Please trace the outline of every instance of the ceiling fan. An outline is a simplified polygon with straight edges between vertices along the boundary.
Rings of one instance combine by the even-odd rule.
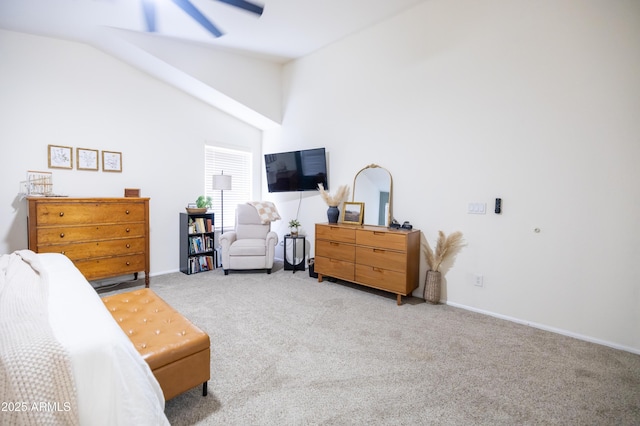
[[[170,0],[173,2],[215,37],[223,36],[223,32],[215,25],[189,0]],[[157,32],[156,19],[155,0],[142,0],[142,4],[145,21],[148,32]],[[260,16],[263,14],[264,7],[254,3],[244,0],[215,0],[224,3]]]

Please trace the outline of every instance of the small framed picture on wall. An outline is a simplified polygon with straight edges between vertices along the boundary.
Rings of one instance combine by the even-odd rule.
[[[120,152],[102,151],[102,170],[105,172],[122,172],[122,153]]]
[[[48,168],[73,169],[73,152],[72,147],[52,145],[48,145]]]
[[[96,171],[99,169],[98,162],[98,150],[89,149],[83,148],[76,148],[76,166],[78,170],[91,170]]]

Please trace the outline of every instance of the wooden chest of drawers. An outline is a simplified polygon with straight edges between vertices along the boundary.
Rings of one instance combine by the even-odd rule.
[[[28,231],[29,249],[41,253],[53,252],[65,254],[83,274],[87,280],[95,280],[137,273],[144,270],[146,288],[149,284],[149,198],[64,198],[28,197]]]
[[[318,281],[322,281],[324,275],[391,292],[397,294],[397,303],[401,305],[401,297],[409,294],[419,286],[420,234],[418,230],[394,230],[373,226],[359,226],[339,224],[316,224],[315,257],[314,271],[318,273]]]

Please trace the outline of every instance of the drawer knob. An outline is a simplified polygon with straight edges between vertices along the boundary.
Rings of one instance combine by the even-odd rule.
[[[130,228],[126,228],[126,232],[130,232]]]
[[[65,216],[64,215],[64,212],[60,212],[59,215],[61,217]]]
[[[130,262],[127,261],[126,264],[128,266],[130,266]]]
[[[60,238],[64,238],[65,234],[64,233],[60,233]]]
[[[130,248],[131,247],[130,244],[126,244],[126,248]]]
[[[61,254],[65,255],[65,251],[61,251]]]
[[[128,210],[126,210],[125,213],[128,214],[131,212]]]

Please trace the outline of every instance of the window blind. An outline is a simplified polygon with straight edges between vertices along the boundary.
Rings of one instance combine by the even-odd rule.
[[[235,212],[237,204],[245,203],[252,200],[251,186],[252,178],[252,153],[245,151],[205,145],[205,172],[204,193],[213,198],[213,211],[215,215],[215,226],[219,229],[223,221],[225,230],[231,230],[235,228]],[[225,190],[223,195],[224,211],[224,217],[222,222],[221,191],[212,189],[213,175],[231,175],[231,190]]]

